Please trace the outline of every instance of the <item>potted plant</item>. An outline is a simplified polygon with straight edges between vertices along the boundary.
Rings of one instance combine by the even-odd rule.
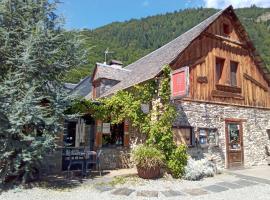
[[[155,148],[155,147],[144,145],[140,145],[134,149],[132,153],[132,159],[134,162],[137,168],[138,176],[145,179],[152,179],[160,177],[161,173],[160,174],[161,168],[164,164],[164,156],[161,151]]]

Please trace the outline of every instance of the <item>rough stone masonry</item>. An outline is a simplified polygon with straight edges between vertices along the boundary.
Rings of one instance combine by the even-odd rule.
[[[228,118],[243,119],[243,137],[244,159],[244,166],[262,165],[267,163],[267,158],[266,147],[270,148],[270,139],[267,133],[270,128],[270,110],[257,108],[250,108],[237,106],[213,104],[197,102],[186,101],[177,102],[176,104],[178,116],[173,126],[191,126],[195,132],[199,127],[216,128],[218,133],[219,141],[217,146],[209,148],[202,148],[198,143],[195,147],[189,148],[189,152],[194,158],[212,157],[219,167],[225,168],[226,158],[226,151],[225,128],[225,119]]]

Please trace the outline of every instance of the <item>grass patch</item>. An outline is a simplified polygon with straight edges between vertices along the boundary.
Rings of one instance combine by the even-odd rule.
[[[95,185],[98,186],[111,186],[113,187],[119,185],[123,185],[127,183],[134,185],[135,185],[139,182],[140,182],[141,179],[137,176],[118,176],[114,177],[111,181],[107,182],[100,182]]]

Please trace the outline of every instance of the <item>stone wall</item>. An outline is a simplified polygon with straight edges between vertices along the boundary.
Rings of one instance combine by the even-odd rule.
[[[199,103],[186,101],[183,101],[176,104],[178,116],[174,124],[175,127],[186,126],[191,126],[195,132],[195,135],[199,127],[212,128],[216,128],[218,132],[219,141],[217,146],[210,146],[207,148],[203,148],[198,144],[193,147],[189,148],[189,153],[194,157],[198,159],[205,157],[210,157],[217,163],[219,167],[225,167],[226,159],[225,123],[225,119],[230,118],[243,119],[243,135],[244,157],[244,165],[249,166],[266,164],[266,160],[267,156],[265,150],[266,146],[270,147],[270,140],[267,133],[267,129],[270,129],[270,110],[265,109],[249,108],[237,106],[230,106],[214,104]]]
[[[130,149],[125,147],[108,147],[104,148],[101,148],[102,153],[101,154],[100,161],[102,170],[106,170],[124,168],[129,168],[130,166]]]
[[[199,103],[186,101],[183,101],[176,104],[178,115],[173,125],[177,127],[186,126],[192,127],[196,135],[198,128],[216,128],[219,136],[219,141],[217,146],[210,146],[202,147],[200,144],[196,143],[194,147],[190,147],[188,151],[191,156],[197,159],[205,157],[211,158],[217,163],[219,167],[225,167],[226,161],[225,121],[226,118],[243,119],[243,134],[244,156],[244,162],[245,166],[249,166],[265,164],[267,163],[267,155],[265,149],[266,145],[270,150],[270,136],[266,133],[270,128],[270,110],[262,109],[239,107],[241,106],[229,106],[214,104]],[[139,131],[131,126],[129,126],[130,147],[124,147],[102,148],[101,161],[102,170],[108,169],[127,168],[133,166],[133,165],[130,159],[130,151],[139,144],[145,143],[146,135],[139,133]],[[62,153],[60,150],[48,156],[44,159],[43,170],[47,170],[49,168],[52,173],[59,173],[62,169]],[[61,136],[58,141],[62,141]]]

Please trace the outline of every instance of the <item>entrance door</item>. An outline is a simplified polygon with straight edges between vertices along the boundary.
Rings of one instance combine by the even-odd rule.
[[[227,166],[228,168],[235,167],[239,167],[243,166],[244,162],[243,153],[243,137],[242,124],[241,120],[226,120],[226,141],[227,161]]]

